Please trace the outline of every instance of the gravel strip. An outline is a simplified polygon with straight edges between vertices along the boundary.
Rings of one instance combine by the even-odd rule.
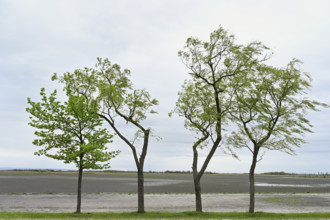
[[[330,212],[330,194],[258,194],[256,197],[256,207],[255,211],[259,212],[287,213],[326,212]],[[60,194],[0,194],[0,212],[74,212],[76,204],[76,195]],[[137,210],[137,194],[84,194],[82,197],[82,212],[132,212]],[[194,211],[195,207],[195,199],[194,194],[145,194],[145,205],[146,211],[166,211],[171,212]],[[249,203],[249,194],[205,194],[202,196],[203,202],[203,211],[208,212],[247,212]]]

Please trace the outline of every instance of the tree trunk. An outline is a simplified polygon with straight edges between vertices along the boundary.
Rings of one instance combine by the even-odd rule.
[[[82,165],[80,165],[78,175],[78,183],[77,198],[77,206],[76,213],[80,213],[81,211],[81,192],[82,182],[82,178],[83,170]]]
[[[207,167],[207,166],[215,152],[221,140],[221,136],[217,138],[212,147],[207,157],[204,162],[202,167],[198,173],[197,169],[198,159],[198,154],[197,147],[209,137],[209,135],[206,135],[197,141],[193,146],[193,162],[192,166],[193,172],[193,176],[195,192],[196,211],[198,212],[202,212],[202,205],[201,190],[201,186],[200,181]]]
[[[143,213],[145,212],[144,207],[144,178],[143,169],[138,169],[138,213]]]
[[[249,175],[250,191],[250,200],[249,209],[249,213],[254,213],[255,203],[255,192],[254,177],[255,167],[256,167],[258,151],[255,150],[253,156],[253,160],[250,169]]]
[[[192,166],[193,174],[194,185],[195,193],[195,201],[196,211],[198,212],[202,212],[202,206],[201,191],[200,178],[199,178],[197,169],[198,157],[197,145],[206,139],[207,138],[202,138],[204,139],[200,139],[193,147],[193,162]]]
[[[201,190],[200,180],[194,179],[195,192],[195,196],[196,210],[198,212],[202,212],[202,205]]]

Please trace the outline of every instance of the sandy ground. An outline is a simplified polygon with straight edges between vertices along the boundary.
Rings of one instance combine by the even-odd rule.
[[[0,194],[0,211],[13,212],[74,212],[76,204],[76,195],[60,194]],[[330,212],[330,194],[258,194],[256,197],[256,211],[280,213],[297,212]],[[82,198],[82,212],[129,212],[137,210],[137,194],[84,194]],[[147,194],[145,197],[145,205],[146,211],[169,211],[173,212],[190,211],[194,211],[195,200],[193,194]],[[248,210],[249,198],[249,194],[203,194],[203,210],[213,212],[245,212]]]

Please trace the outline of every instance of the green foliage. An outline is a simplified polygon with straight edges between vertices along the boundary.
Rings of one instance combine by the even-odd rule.
[[[146,118],[148,113],[153,114],[158,113],[152,109],[153,106],[158,105],[158,101],[156,99],[152,99],[149,93],[143,89],[142,90],[134,89],[132,87],[132,83],[129,78],[131,72],[127,69],[122,70],[118,64],[112,64],[107,58],[105,59],[97,58],[98,62],[94,68],[77,69],[72,73],[66,73],[61,77],[59,79],[55,73],[53,79],[61,82],[65,84],[65,90],[69,93],[74,92],[82,95],[96,105],[100,105],[101,106],[97,113],[107,117],[113,123],[114,117],[119,116],[141,128],[142,127],[137,125]]]
[[[202,134],[202,136],[213,140],[222,139],[222,130],[227,121],[228,113],[232,111],[232,100],[239,79],[248,72],[255,68],[255,63],[261,63],[270,56],[263,52],[269,49],[259,42],[254,42],[250,43],[245,46],[236,44],[234,36],[230,34],[220,26],[219,28],[210,34],[209,41],[203,41],[192,37],[188,38],[184,49],[177,53],[190,72],[193,77],[191,81],[186,81],[182,88],[175,108],[172,113],[176,113],[180,116],[185,117],[185,127],[198,133]]]
[[[179,97],[174,110],[170,114],[170,115],[175,112],[180,116],[186,118],[185,127],[190,130],[194,131],[197,133],[204,132],[208,129],[215,124],[216,116],[216,111],[215,106],[213,102],[212,90],[207,86],[203,85],[198,82],[189,81],[187,80],[182,87],[182,91],[179,93]]]
[[[227,141],[228,145],[240,148],[245,147],[249,148],[251,152],[258,151],[261,147],[272,150],[280,150],[292,154],[294,153],[293,146],[300,146],[305,143],[303,136],[306,132],[311,132],[312,125],[306,117],[306,114],[310,111],[317,111],[319,107],[327,107],[327,105],[304,97],[311,86],[311,80],[310,76],[299,69],[300,61],[295,59],[288,64],[286,68],[279,68],[263,65],[258,65],[255,71],[248,72],[244,77],[240,79],[240,83],[235,92],[235,110],[231,112],[232,118],[238,125],[238,131],[233,132]]]
[[[37,129],[34,134],[39,138],[32,141],[35,146],[45,147],[34,153],[39,156],[44,155],[53,159],[62,160],[66,163],[74,163],[78,168],[81,167],[85,169],[95,169],[110,168],[109,160],[118,154],[118,151],[107,152],[106,144],[110,143],[113,136],[104,129],[100,128],[103,122],[95,112],[99,109],[96,105],[89,103],[82,95],[71,95],[68,93],[68,100],[63,103],[57,100],[57,94],[56,90],[47,97],[44,87],[40,91],[41,98],[41,102],[34,102],[28,97],[28,103],[30,106],[25,110],[31,114],[29,125]]]
[[[220,26],[218,29],[211,33],[209,41],[204,42],[196,38],[188,38],[184,50],[178,52],[179,57],[181,58],[183,62],[192,72],[190,73],[194,78],[207,84],[215,88],[217,92],[224,92],[228,87],[232,86],[231,81],[232,76],[238,75],[248,70],[253,67],[253,65],[267,59],[269,55],[263,55],[263,52],[269,49],[259,42],[253,42],[245,46],[241,45],[235,44],[233,35],[227,34],[229,33]]]

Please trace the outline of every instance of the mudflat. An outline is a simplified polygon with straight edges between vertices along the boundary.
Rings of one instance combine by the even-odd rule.
[[[77,174],[73,172],[51,172],[47,173],[37,172],[0,172],[0,211],[13,212],[74,212],[76,204]],[[257,175],[255,180],[256,188],[256,211],[285,213],[290,212],[330,212],[330,178],[305,178],[290,176],[275,176]],[[137,210],[137,181],[135,173],[84,173],[83,180],[82,212],[129,212]],[[173,212],[190,211],[195,210],[195,201],[192,178],[192,174],[154,173],[145,173],[145,205],[146,211],[169,211]],[[217,212],[247,212],[249,203],[249,188],[248,175],[240,174],[204,174],[202,181],[202,198],[204,211]]]
[[[76,193],[77,189],[77,174],[73,173],[49,172],[51,173],[13,172],[0,172],[0,193]],[[275,176],[257,175],[255,179],[256,193],[330,193],[330,178],[306,178],[286,176]],[[137,181],[135,173],[86,173],[83,176],[82,191],[85,193],[137,193]],[[145,193],[194,193],[192,174],[145,173]],[[201,184],[203,193],[249,193],[249,186],[248,175],[240,174],[205,174],[202,179]]]

